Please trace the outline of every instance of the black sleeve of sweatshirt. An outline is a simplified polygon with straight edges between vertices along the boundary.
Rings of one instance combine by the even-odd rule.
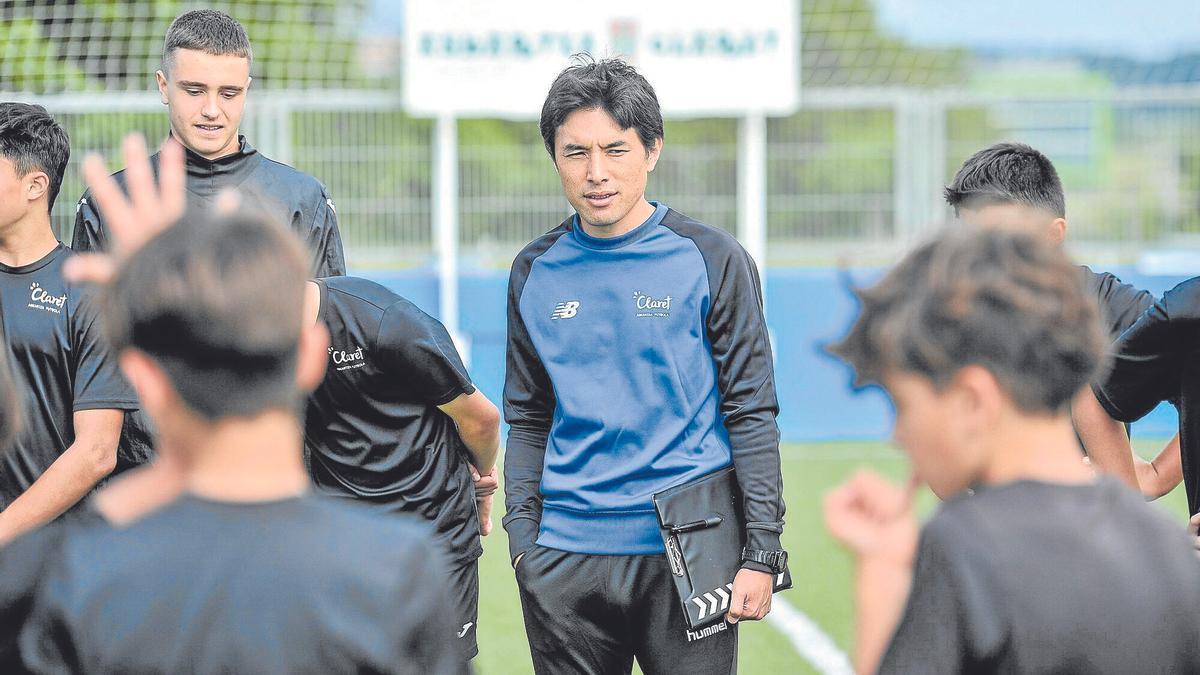
[[[538,536],[542,511],[542,499],[539,488],[543,471],[546,446],[556,404],[553,388],[548,375],[533,344],[520,312],[520,298],[533,263],[542,254],[567,230],[561,226],[527,246],[515,260],[510,273],[507,306],[507,322],[506,375],[503,397],[504,418],[510,429],[505,449],[504,482],[506,514],[501,521],[509,537],[510,561],[532,548]]]
[[[760,550],[779,550],[785,510],[779,450],[779,433],[776,421],[778,406],[774,381],[771,347],[763,310],[761,286],[755,262],[735,239],[726,232],[671,214],[663,224],[695,242],[705,261],[712,299],[707,320],[707,329],[717,373],[721,411],[730,440],[737,479],[743,494],[747,548]],[[744,567],[768,572],[766,566],[746,562]]]

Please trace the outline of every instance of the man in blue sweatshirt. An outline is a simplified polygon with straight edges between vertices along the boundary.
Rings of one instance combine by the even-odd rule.
[[[577,213],[526,247],[513,262],[509,285],[507,370],[503,412],[511,429],[506,450],[505,481],[508,533],[535,670],[540,673],[628,673],[635,657],[646,674],[736,672],[736,621],[760,619],[770,610],[772,578],[787,560],[780,543],[784,513],[771,353],[755,264],[732,236],[645,198],[646,182],[662,151],[663,123],[656,95],[648,82],[624,61],[587,59],[563,71],[550,88],[539,126],[568,200]],[[743,496],[746,542],[727,617],[717,631],[689,632],[660,537],[651,495],[733,464]]]

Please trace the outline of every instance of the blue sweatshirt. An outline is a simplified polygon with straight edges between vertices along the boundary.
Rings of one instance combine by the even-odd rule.
[[[731,235],[657,204],[654,214],[638,228],[615,238],[595,238],[585,233],[574,216],[527,246],[512,264],[508,303],[508,346],[504,409],[511,428],[506,449],[505,472],[507,513],[504,519],[513,558],[536,543],[551,548],[589,554],[650,554],[664,551],[651,498],[654,493],[733,464],[744,496],[749,548],[778,550],[784,508],[778,449],[777,409],[770,349],[756,268],[746,252]]]

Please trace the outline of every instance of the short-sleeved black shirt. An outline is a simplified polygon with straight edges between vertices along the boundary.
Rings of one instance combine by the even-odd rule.
[[[1154,296],[1148,292],[1124,283],[1112,273],[1097,273],[1082,264],[1079,268],[1083,277],[1088,296],[1097,298],[1101,313],[1102,326],[1111,338],[1115,339],[1135,322],[1154,301]]]
[[[1172,400],[1179,409],[1182,466],[1190,513],[1200,512],[1200,276],[1179,284],[1151,306],[1114,344],[1112,369],[1103,382],[1093,386],[1099,402],[1114,419],[1131,422],[1141,418],[1163,401]]]
[[[305,440],[313,482],[326,492],[362,499],[390,511],[414,513],[432,522],[453,563],[476,559],[482,552],[473,485],[468,467],[469,457],[453,421],[436,407],[475,391],[460,357],[444,326],[408,301],[376,283],[361,278],[335,277],[316,280],[320,289],[320,318],[328,327],[332,338],[325,379],[308,401]]]
[[[13,368],[25,395],[23,430],[13,446],[0,453],[0,508],[5,508],[24,492],[75,441],[73,414],[77,411],[97,409],[135,410],[138,406],[135,393],[118,371],[115,355],[111,354],[101,333],[93,288],[67,283],[62,276],[62,265],[72,252],[62,244],[37,262],[15,268],[0,263],[0,316],[4,342],[11,355]]]
[[[1067,485],[1025,481],[985,488],[947,500],[922,530],[912,589],[899,626],[881,664],[880,673],[1197,673],[1200,665],[1200,564],[1183,529],[1111,477],[1093,484]]]
[[[412,518],[386,517],[360,505],[313,495],[261,503],[227,503],[187,495],[126,527],[116,528],[101,521],[62,524],[60,530],[33,534],[0,551],[0,576],[28,576],[40,565],[30,614],[18,637],[20,661],[34,672],[340,673],[456,673],[462,661],[453,640],[444,559],[429,548],[426,526]],[[0,617],[31,599],[7,582],[0,584]],[[13,633],[6,631],[0,642],[0,662],[11,665]]]

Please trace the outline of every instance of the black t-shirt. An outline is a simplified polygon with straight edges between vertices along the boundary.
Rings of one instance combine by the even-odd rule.
[[[1200,276],[1179,284],[1151,306],[1114,344],[1112,369],[1103,382],[1093,386],[1099,402],[1113,418],[1126,422],[1136,421],[1151,411],[1162,401],[1171,400],[1178,406],[1182,466],[1190,513],[1200,512]]]
[[[51,253],[34,263],[14,268],[0,263],[0,321],[15,373],[25,394],[23,429],[12,446],[0,453],[0,508],[5,508],[17,498],[75,441],[73,414],[78,411],[98,409],[138,409],[136,395],[120,374],[116,361],[101,333],[94,289],[65,282],[61,268],[72,252],[60,243]]]
[[[443,557],[430,550],[425,526],[414,519],[383,516],[357,504],[315,496],[249,504],[215,502],[187,495],[123,529],[101,522],[64,524],[22,539],[0,552],[0,611],[7,613],[30,596],[13,588],[13,577],[28,582],[39,561],[30,615],[18,637],[20,660],[34,672],[330,673],[334,672],[455,673],[462,663],[453,640]],[[0,657],[12,654],[12,633],[4,634]]]
[[[1148,292],[1124,283],[1112,273],[1097,273],[1082,264],[1079,268],[1084,279],[1085,287],[1089,297],[1095,297],[1100,305],[1102,326],[1111,338],[1115,339],[1135,322],[1154,301],[1154,296]]]
[[[468,467],[469,457],[453,421],[436,407],[475,391],[459,355],[444,326],[411,303],[375,282],[351,277],[317,279],[320,290],[320,318],[328,327],[332,338],[325,379],[310,398],[306,418],[305,444],[314,483],[326,492],[365,500],[389,511],[414,513],[431,522],[454,563],[476,559],[482,552],[473,485]]]
[[[881,664],[880,673],[1200,673],[1200,564],[1183,529],[1112,478],[1105,478],[1094,484],[1069,486],[1027,481],[985,488],[947,500],[922,530],[912,589],[900,625]]]

